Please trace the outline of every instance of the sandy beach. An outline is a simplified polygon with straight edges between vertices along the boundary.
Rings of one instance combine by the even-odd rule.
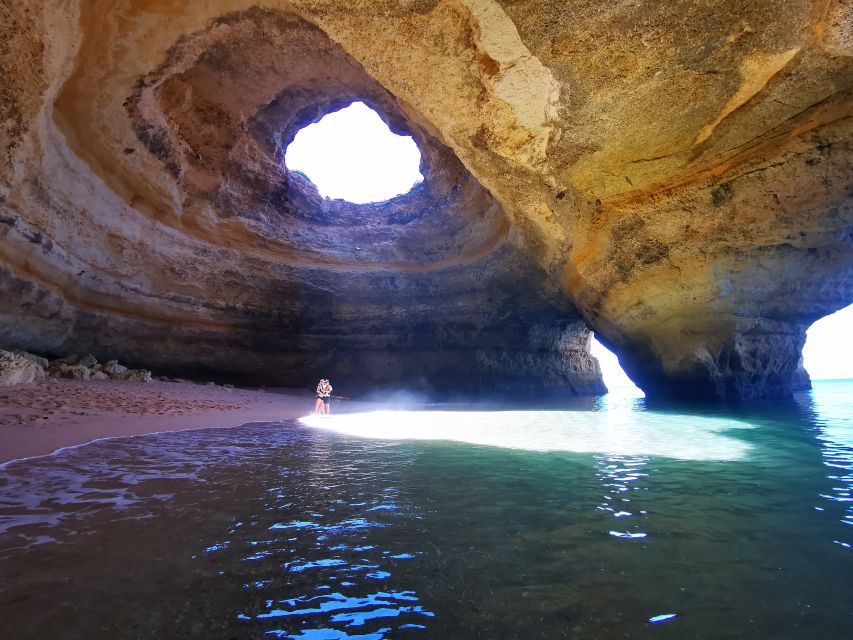
[[[39,383],[0,387],[0,463],[15,459],[43,455],[60,448],[76,445],[101,438],[200,428],[234,426],[248,423],[298,418],[312,412],[313,396],[310,390],[288,389],[252,390],[200,384],[167,382],[85,381],[49,379]],[[355,401],[334,401],[333,411],[353,411],[363,404]]]

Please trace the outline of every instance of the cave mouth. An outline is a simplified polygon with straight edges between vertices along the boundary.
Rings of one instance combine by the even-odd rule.
[[[593,333],[591,338],[590,351],[598,361],[601,368],[603,381],[609,392],[618,395],[627,395],[633,397],[644,397],[644,393],[625,372],[620,363],[617,356],[600,342]]]
[[[806,332],[806,341],[802,351],[803,365],[813,381],[828,380],[853,379],[853,342],[849,338],[850,327],[853,326],[853,303],[845,308],[841,309],[814,322]]]
[[[319,120],[300,129],[286,149],[284,161],[288,170],[300,173],[309,179],[324,198],[345,200],[355,204],[364,204],[382,202],[408,193],[424,179],[421,170],[421,153],[412,136],[399,135],[392,132],[378,113],[362,102],[356,100],[344,108],[327,114]]]

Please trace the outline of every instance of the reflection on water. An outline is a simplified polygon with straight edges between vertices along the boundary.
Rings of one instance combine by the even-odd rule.
[[[304,425],[347,435],[388,440],[443,440],[521,450],[542,452],[555,451],[661,456],[686,460],[740,460],[747,456],[751,445],[723,431],[752,428],[743,421],[720,417],[612,410],[602,411],[380,411],[332,416],[313,415],[299,419]]]
[[[590,411],[393,413],[376,416],[317,420],[318,429],[287,422],[100,442],[46,458],[5,465],[0,476],[0,638],[300,638],[309,640],[411,638],[659,638],[834,638],[853,621],[853,414],[851,386],[820,385],[796,404],[726,415],[646,411],[642,401],[610,399]]]
[[[172,446],[166,437],[153,436],[145,439],[143,447],[132,441],[106,441],[83,447],[68,449],[58,455],[0,465],[0,534],[9,533],[7,537],[0,537],[0,559],[10,545],[15,549],[25,548],[32,543],[52,541],[54,535],[62,536],[75,533],[81,519],[105,511],[113,511],[137,519],[152,517],[151,508],[161,501],[168,501],[173,497],[171,481],[201,481],[199,473],[208,465],[240,454],[242,450],[228,442],[220,442],[211,460],[202,458],[193,450]]]
[[[828,477],[832,485],[827,491],[819,495],[842,509],[841,522],[848,526],[834,542],[846,549],[853,550],[853,397],[851,397],[851,384],[841,381],[833,381],[816,385],[813,405],[816,416],[817,438],[821,445],[821,453],[824,459],[824,463],[830,470]],[[817,510],[824,511],[827,507],[817,506]]]
[[[125,628],[152,629],[167,638],[175,635],[168,622],[175,617],[203,630],[190,638],[229,633],[242,637],[359,638],[420,630],[435,614],[421,603],[416,588],[403,588],[396,579],[400,567],[419,558],[418,545],[400,544],[396,535],[376,536],[377,531],[406,529],[423,518],[417,508],[403,498],[392,480],[417,456],[401,449],[352,447],[309,435],[292,424],[263,424],[228,430],[188,432],[100,442],[55,456],[8,465],[0,483],[0,602],[15,602],[11,617],[0,615],[0,637],[45,637],[63,628],[61,637],[76,637],[67,627],[79,628],[79,637],[136,637]],[[111,625],[79,618],[77,610],[89,607],[99,610],[115,591],[133,594],[134,609],[110,606]],[[75,576],[75,598],[68,600],[62,576]],[[13,620],[14,636],[4,634],[3,624]],[[150,617],[150,609],[169,613]]]
[[[241,621],[287,619],[288,628],[269,629],[266,633],[279,637],[328,638],[373,637],[349,635],[345,630],[316,625],[340,625],[346,628],[363,627],[368,621],[394,619],[395,627],[424,628],[412,621],[420,617],[432,617],[433,613],[418,604],[419,599],[413,590],[390,590],[383,587],[397,564],[416,557],[411,553],[398,553],[375,544],[366,544],[374,529],[392,526],[395,518],[420,518],[398,502],[398,489],[386,486],[379,495],[371,497],[362,492],[357,493],[355,499],[334,498],[324,510],[314,504],[310,515],[303,512],[303,506],[292,501],[293,496],[288,487],[280,486],[268,491],[276,501],[267,510],[282,519],[259,531],[258,520],[250,524],[248,532],[241,522],[229,532],[229,537],[213,547],[213,552],[228,549],[233,541],[251,553],[242,561],[255,561],[274,557],[282,573],[301,574],[298,580],[308,582],[312,588],[310,594],[282,599],[266,599],[259,613],[239,612],[235,618]],[[265,580],[244,584],[247,589],[265,590],[270,585]],[[376,632],[380,634],[392,630],[388,627]],[[299,629],[299,635],[290,634],[295,627]]]
[[[610,530],[610,535],[620,538],[629,539],[645,538],[647,534],[639,529],[643,526],[638,522],[643,516],[647,516],[648,512],[644,510],[637,510],[633,503],[635,494],[643,489],[639,481],[649,475],[642,470],[649,461],[647,457],[614,455],[608,456],[597,455],[595,460],[597,471],[595,475],[601,480],[604,492],[603,500],[596,508],[611,515],[619,521],[619,531]]]

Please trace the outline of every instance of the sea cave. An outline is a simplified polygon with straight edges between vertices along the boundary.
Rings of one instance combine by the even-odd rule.
[[[729,609],[748,637],[802,638],[837,627],[852,611],[831,594],[849,590],[853,412],[840,386],[821,386],[808,358],[847,361],[853,283],[853,8],[843,0],[648,2],[465,0],[244,1],[15,0],[0,7],[0,474],[0,618],[15,622],[3,637],[109,637],[166,634],[163,605],[133,606],[150,585],[170,583],[185,637],[393,638],[414,637],[653,637],[659,625],[684,625],[682,636],[739,637],[716,616]],[[112,577],[80,600],[92,607],[118,588],[122,558],[147,576],[125,596],[129,613],[108,613],[100,627],[75,622],[62,581],[62,543],[69,543],[68,575],[94,585],[102,558]],[[820,569],[802,597],[776,583],[746,598],[751,582],[790,559],[785,542]],[[727,537],[751,528],[741,517],[761,501],[768,514],[737,554],[701,525],[719,508]],[[755,476],[797,488],[804,525],[787,526],[783,506],[756,491]],[[690,598],[679,576],[702,573],[717,614]],[[648,546],[674,564],[662,573],[622,549]],[[631,399],[607,390],[601,364],[624,371]],[[346,589],[400,578],[397,586],[354,595]],[[129,552],[149,516],[156,537]],[[806,562],[790,560],[791,586],[811,571]],[[696,496],[696,518],[676,497],[687,486]],[[621,557],[633,596],[617,598]],[[814,337],[828,317],[838,317],[832,340]],[[634,509],[638,486],[659,501]],[[654,607],[641,586],[661,578]],[[222,586],[209,568],[218,562],[233,584]],[[307,624],[316,613],[335,612],[322,628]],[[351,471],[342,485],[330,482],[336,468]],[[719,567],[697,561],[706,554],[724,557]],[[832,369],[832,378],[853,377],[841,363]],[[668,473],[678,490],[653,484]],[[740,559],[757,573],[737,574]],[[185,533],[204,520],[197,539]]]

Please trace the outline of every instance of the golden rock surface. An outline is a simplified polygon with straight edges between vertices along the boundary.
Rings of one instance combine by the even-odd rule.
[[[358,1],[14,0],[0,12],[0,343],[42,352],[83,351],[177,371],[217,370],[291,384],[323,374],[371,387],[403,382],[448,389],[595,392],[601,377],[588,352],[588,327],[616,350],[629,374],[652,396],[748,399],[786,395],[805,382],[798,358],[809,323],[853,301],[853,63],[853,6],[845,0],[803,0],[663,2],[437,0]],[[298,129],[357,98],[371,105],[396,132],[413,135],[423,152],[424,184],[387,203],[363,206],[321,199],[309,182],[283,168],[282,153]]]

